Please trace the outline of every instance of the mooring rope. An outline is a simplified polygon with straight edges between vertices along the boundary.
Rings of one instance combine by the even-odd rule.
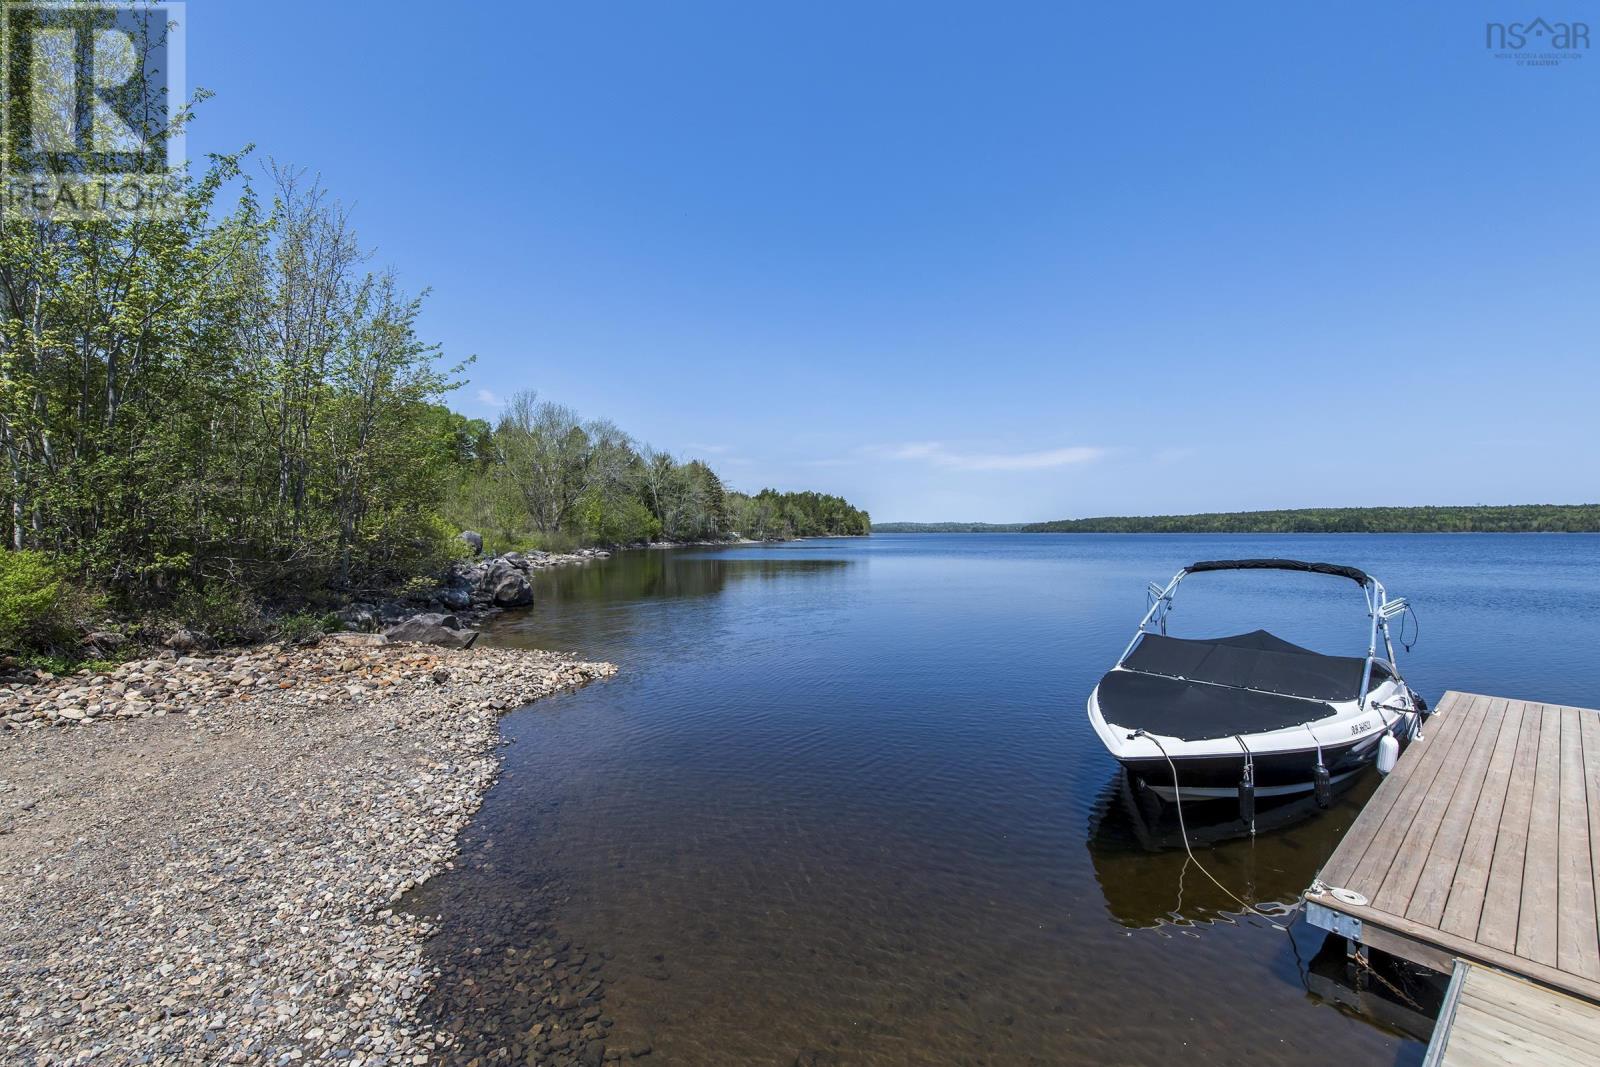
[[[1195,856],[1189,843],[1182,809],[1181,792],[1175,764],[1159,740],[1154,736],[1141,730],[1134,733],[1135,737],[1143,736],[1155,743],[1168,763],[1172,774],[1174,791],[1174,802],[1177,809],[1181,837],[1188,857],[1203,874],[1226,895],[1244,908],[1266,920],[1272,927],[1281,931],[1287,931],[1287,927],[1280,924],[1275,917],[1236,895],[1207,870]]]

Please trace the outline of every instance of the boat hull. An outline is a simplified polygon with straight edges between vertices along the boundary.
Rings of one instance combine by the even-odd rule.
[[[1235,799],[1247,765],[1243,751],[1233,755],[1175,756],[1170,764],[1166,758],[1123,758],[1119,760],[1137,787],[1150,788],[1167,800],[1174,797],[1174,771],[1183,800]],[[1318,749],[1255,754],[1250,757],[1256,796],[1264,798],[1299,794],[1314,791]],[[1332,785],[1336,787],[1351,780],[1375,760],[1381,734],[1369,736],[1341,747],[1323,747],[1320,753]]]

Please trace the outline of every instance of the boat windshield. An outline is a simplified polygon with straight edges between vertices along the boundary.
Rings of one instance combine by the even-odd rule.
[[[1372,620],[1365,595],[1356,583],[1331,577],[1327,573],[1242,568],[1207,573],[1190,573],[1144,627],[1147,631],[1169,636],[1277,652],[1309,654],[1319,652],[1346,656],[1363,654],[1370,644]],[[1265,642],[1250,636],[1264,631],[1269,635]]]

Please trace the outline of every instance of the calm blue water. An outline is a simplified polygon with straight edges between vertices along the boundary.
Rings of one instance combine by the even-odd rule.
[[[471,947],[556,937],[603,959],[612,1044],[651,1043],[655,1061],[679,1064],[1382,1063],[1420,1060],[1420,1043],[1331,1007],[1308,964],[1322,938],[1301,923],[1289,935],[1237,910],[1176,852],[1148,852],[1152,832],[1118,789],[1118,774],[1084,720],[1085,696],[1125,646],[1145,605],[1145,586],[1200,558],[1287,556],[1356,564],[1417,605],[1421,639],[1399,666],[1432,702],[1447,688],[1593,707],[1600,704],[1600,536],[1385,536],[881,535],[770,546],[623,554],[606,563],[544,575],[534,610],[496,622],[492,643],[565,649],[620,664],[617,678],[506,718],[507,768],[467,837],[461,868],[429,891],[447,927],[438,950],[494,1011],[515,1020],[524,976]],[[1355,584],[1323,576],[1228,574],[1187,579],[1170,630],[1200,636],[1262,627],[1325,652],[1364,652],[1366,615]],[[1373,787],[1368,781],[1333,810],[1256,838],[1208,847],[1202,861],[1235,892],[1257,902],[1294,900]],[[535,900],[537,915],[516,919],[508,902]]]

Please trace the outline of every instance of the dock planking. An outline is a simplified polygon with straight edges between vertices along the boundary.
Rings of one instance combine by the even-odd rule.
[[[1514,951],[1529,823],[1543,711],[1538,705],[1525,705],[1516,710],[1522,719],[1520,738],[1494,845],[1477,934],[1468,931],[1463,935],[1504,951]]]
[[[1453,956],[1479,962],[1588,999],[1600,1001],[1600,922],[1596,886],[1600,879],[1600,711],[1450,692],[1444,696],[1421,741],[1412,744],[1357,818],[1306,894],[1306,901],[1360,921],[1355,939],[1428,966],[1446,967]],[[1331,888],[1345,888],[1367,898],[1364,906],[1333,897]]]
[[[1514,762],[1523,730],[1523,715],[1508,712],[1503,715],[1497,746],[1475,807],[1459,861],[1452,870],[1446,858],[1433,858],[1447,883],[1444,889],[1446,903],[1442,916],[1437,923],[1444,931],[1471,938],[1478,930],[1492,862]],[[1436,924],[1431,909],[1434,900],[1414,901],[1407,915],[1425,926]]]
[[[1600,1062],[1600,1006],[1537,986],[1509,974],[1458,960],[1424,1063],[1425,1067],[1557,1067]]]
[[[1471,908],[1476,926],[1476,910],[1471,903],[1473,896],[1481,905],[1481,890],[1487,879],[1487,860],[1492,851],[1492,828],[1502,804],[1521,723],[1520,717],[1501,713],[1495,723],[1493,709],[1480,734],[1473,758],[1475,762],[1453,794],[1436,839],[1425,860],[1420,877],[1406,909],[1407,917],[1420,923],[1443,926],[1453,889],[1463,885],[1457,912]]]
[[[1519,955],[1551,966],[1557,962],[1556,937],[1558,906],[1558,839],[1557,835],[1560,795],[1560,770],[1559,755],[1561,724],[1559,709],[1546,706],[1542,708],[1540,740],[1529,819],[1515,951]]]

